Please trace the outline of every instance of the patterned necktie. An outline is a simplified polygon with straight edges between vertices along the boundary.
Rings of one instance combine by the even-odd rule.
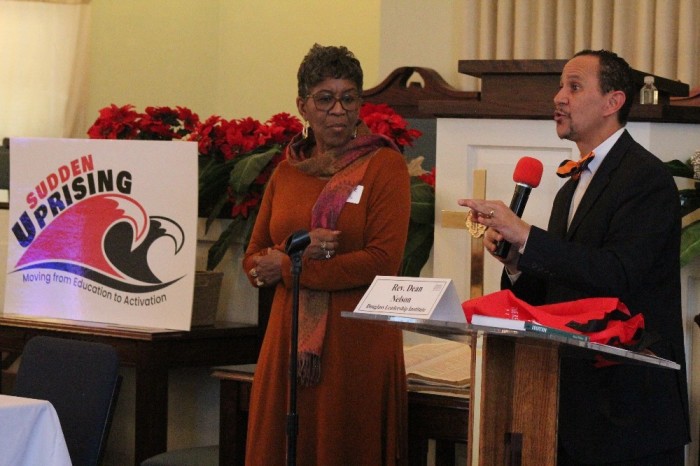
[[[578,161],[568,160],[563,161],[559,166],[557,170],[557,175],[562,178],[570,177],[574,180],[578,180],[581,174],[586,168],[593,158],[595,153],[591,152],[583,157]]]

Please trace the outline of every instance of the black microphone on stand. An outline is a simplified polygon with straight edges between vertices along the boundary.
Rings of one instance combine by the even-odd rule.
[[[310,237],[308,232],[304,230],[298,230],[289,236],[285,244],[285,251],[288,256],[304,251],[309,245],[311,241]]]
[[[304,230],[298,230],[289,236],[285,244],[285,251],[292,263],[291,270],[293,278],[293,303],[291,327],[289,382],[289,408],[287,416],[287,465],[292,466],[296,464],[296,442],[298,431],[297,398],[298,330],[299,300],[299,279],[302,267],[302,257],[303,253],[310,243],[311,239],[308,232]]]
[[[514,194],[510,204],[510,208],[518,217],[522,217],[531,189],[538,186],[541,180],[543,169],[543,164],[538,160],[534,158],[525,156],[521,158],[516,165],[513,176],[513,179],[516,183]],[[494,255],[504,258],[508,255],[511,245],[508,241],[502,240],[497,243]]]

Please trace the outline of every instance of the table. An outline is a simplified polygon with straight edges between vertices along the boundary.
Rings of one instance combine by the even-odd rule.
[[[142,461],[167,450],[168,388],[168,369],[186,367],[208,367],[221,365],[253,363],[257,360],[260,342],[259,330],[257,325],[231,322],[217,322],[214,326],[193,327],[191,331],[178,331],[138,328],[61,319],[36,318],[9,314],[0,314],[0,351],[21,353],[25,343],[34,336],[43,335],[100,342],[112,345],[117,349],[121,366],[135,367],[135,429],[134,442],[135,464],[139,465]]]
[[[40,465],[71,466],[70,457],[57,414],[52,405],[47,401],[4,395],[0,395],[0,453],[0,466],[29,466]]]
[[[456,455],[455,448],[456,444],[467,444],[469,423],[469,399],[464,397],[458,397],[429,392],[415,391],[409,387],[408,396],[408,430],[409,466],[427,466],[428,442],[431,439],[435,441],[434,465],[454,465],[456,461]]]

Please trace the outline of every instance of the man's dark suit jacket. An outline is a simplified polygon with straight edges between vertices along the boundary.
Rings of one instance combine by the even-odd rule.
[[[532,227],[519,267],[523,272],[513,287],[504,273],[502,285],[513,290],[517,296],[534,305],[563,302],[589,297],[619,297],[633,314],[643,313],[647,330],[662,338],[649,348],[657,355],[683,365],[680,371],[631,365],[616,365],[597,369],[590,360],[562,358],[558,436],[560,445],[571,457],[583,462],[607,462],[633,459],[683,445],[689,441],[688,406],[682,324],[679,253],[680,245],[680,207],[678,193],[673,179],[660,160],[637,143],[625,130],[599,167],[581,201],[569,228],[567,222],[570,203],[577,181],[568,180],[555,197],[547,231]]]

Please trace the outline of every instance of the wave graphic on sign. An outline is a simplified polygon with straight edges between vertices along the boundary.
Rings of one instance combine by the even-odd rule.
[[[52,269],[80,276],[121,291],[136,293],[147,293],[167,287],[181,278],[164,282],[155,275],[148,263],[148,253],[153,243],[166,236],[174,242],[174,255],[180,251],[184,242],[184,232],[176,222],[164,217],[149,217],[142,206],[132,198],[121,194],[104,194],[91,197],[72,206],[56,217],[28,247],[16,265],[15,272],[31,269]]]

